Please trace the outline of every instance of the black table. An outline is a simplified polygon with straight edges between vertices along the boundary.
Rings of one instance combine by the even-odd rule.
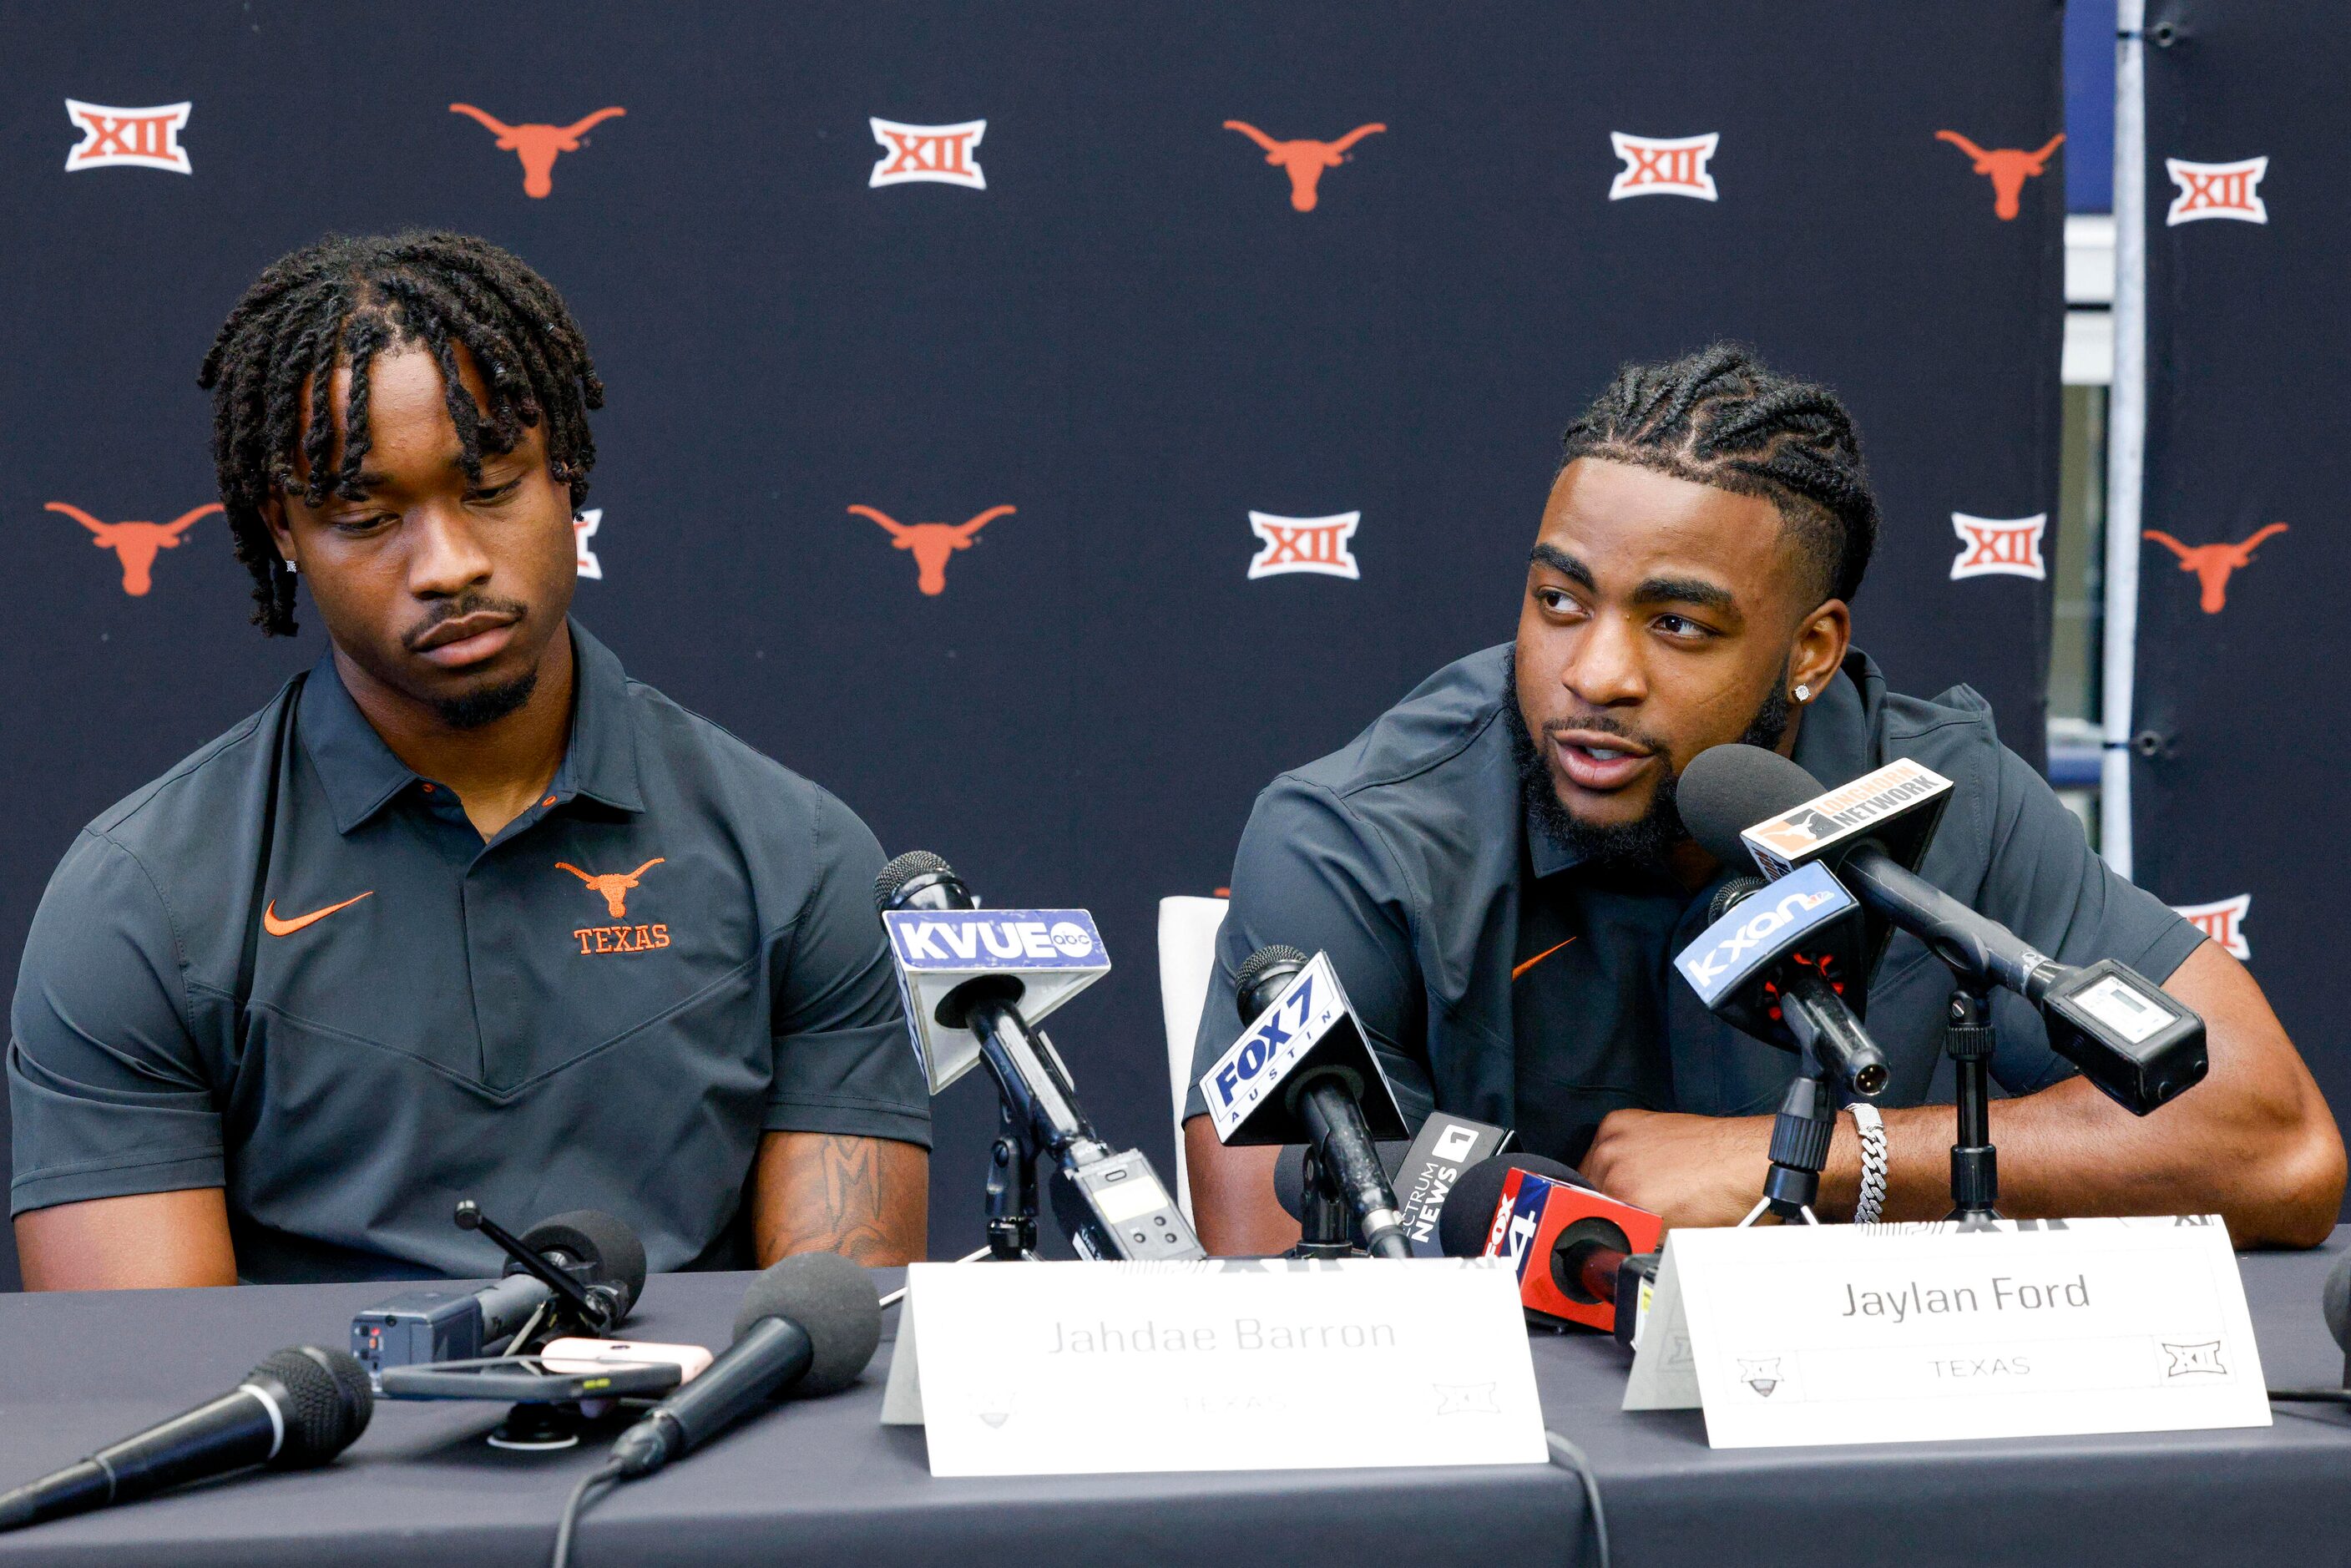
[[[1548,1425],[1590,1456],[1621,1568],[1654,1563],[2209,1563],[2241,1556],[2296,1563],[2351,1561],[2351,1422],[2337,1409],[2283,1406],[2267,1430],[1715,1453],[1697,1412],[1620,1413],[1625,1354],[1596,1337],[1540,1336],[1534,1356]],[[1575,1478],[1552,1467],[933,1480],[919,1431],[878,1426],[888,1343],[861,1385],[829,1400],[799,1403],[749,1424],[656,1478],[611,1490],[589,1511],[577,1552],[582,1568],[626,1563],[1047,1564],[1088,1549],[1096,1562],[1241,1564],[1567,1564],[1593,1561],[1593,1540]],[[252,1477],[0,1537],[0,1563],[327,1563],[522,1564],[545,1563],[561,1500],[601,1447],[540,1456],[496,1451],[479,1441],[500,1416],[497,1406],[382,1402],[361,1441],[325,1471]],[[286,1343],[343,1343],[350,1314],[390,1292],[367,1285],[0,1298],[0,1475],[13,1485],[233,1385],[262,1354]],[[2350,1231],[2317,1253],[2248,1256],[2243,1267],[2266,1373],[2273,1385],[2336,1383],[2342,1364],[2318,1315],[2320,1285]],[[746,1275],[657,1276],[628,1332],[644,1338],[723,1343]]]

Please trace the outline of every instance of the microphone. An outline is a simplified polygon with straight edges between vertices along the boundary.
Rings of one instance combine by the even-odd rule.
[[[1465,1173],[1446,1204],[1441,1222],[1445,1253],[1457,1257],[1496,1256],[1513,1260],[1523,1309],[1541,1321],[1571,1322],[1616,1333],[1628,1343],[1638,1318],[1637,1288],[1654,1276],[1653,1258],[1662,1237],[1659,1217],[1601,1194],[1573,1168],[1541,1157],[1520,1154],[1492,1157]]]
[[[1199,1081],[1219,1141],[1229,1146],[1303,1143],[1311,1145],[1314,1165],[1306,1174],[1311,1191],[1347,1205],[1369,1255],[1395,1260],[1413,1256],[1396,1199],[1377,1152],[1374,1136],[1402,1137],[1402,1112],[1326,956],[1279,945],[1261,947],[1243,963],[1236,977],[1236,1003],[1245,1026],[1240,1037]],[[1315,1224],[1317,1244],[1344,1239],[1344,1225],[1328,1226],[1325,1215]]]
[[[736,1317],[733,1343],[695,1377],[667,1396],[613,1444],[611,1468],[624,1479],[646,1476],[712,1438],[766,1401],[790,1392],[810,1396],[835,1393],[854,1382],[871,1361],[880,1340],[882,1306],[871,1275],[834,1253],[808,1253],[784,1259],[755,1278]]]
[[[642,1243],[626,1222],[600,1211],[580,1210],[551,1217],[516,1239],[467,1199],[456,1208],[459,1228],[479,1230],[510,1254],[504,1278],[471,1292],[423,1290],[407,1291],[352,1317],[350,1348],[379,1393],[385,1368],[485,1357],[506,1353],[527,1328],[534,1340],[574,1332],[588,1337],[606,1337],[626,1319],[642,1291],[648,1267]]]
[[[2324,1317],[2333,1340],[2346,1356],[2345,1385],[2351,1388],[2351,1253],[2346,1253],[2335,1266],[2325,1283],[2323,1294]]]
[[[1868,1099],[1884,1091],[1890,1075],[1886,1057],[1861,1025],[1865,988],[1845,995],[1864,938],[1861,904],[1822,866],[1809,865],[1774,883],[1741,877],[1723,886],[1710,904],[1708,926],[1674,960],[1677,967],[1711,1012],[1759,1040],[1805,1056],[1855,1094]]]
[[[1204,1259],[1206,1255],[1189,1224],[1140,1150],[1115,1151],[1100,1138],[1080,1107],[1069,1071],[1048,1039],[1024,1013],[1022,1002],[1058,969],[1086,968],[1081,986],[1103,971],[1089,918],[1074,911],[982,912],[972,894],[941,857],[915,851],[890,861],[876,880],[876,899],[890,934],[909,1019],[920,1049],[933,1025],[969,1032],[998,1085],[1008,1126],[1019,1143],[1054,1161],[1053,1208],[1079,1254],[1097,1260],[1155,1260]],[[1027,1156],[1017,1173],[1002,1169],[1011,1152],[1001,1139],[989,1188],[992,1242],[1008,1188],[1034,1181]],[[933,988],[916,983],[926,971],[959,977],[933,1001]],[[914,948],[936,942],[949,956],[935,964]],[[1057,1005],[1077,987],[1044,991],[1039,1007]],[[935,1092],[944,1082],[925,1056]],[[935,917],[923,921],[905,918],[919,910]]]
[[[1512,1132],[1442,1112],[1431,1113],[1410,1142],[1377,1140],[1378,1157],[1395,1194],[1406,1237],[1415,1257],[1443,1257],[1437,1233],[1443,1208],[1463,1173],[1509,1145]],[[1307,1194],[1307,1145],[1285,1145],[1275,1164],[1272,1178],[1275,1199],[1288,1216],[1303,1223]],[[1345,1222],[1350,1240],[1360,1245],[1350,1214]]]
[[[1684,769],[1676,798],[1685,823],[1701,847],[1729,865],[1748,858],[1776,878],[1816,862],[1851,890],[1882,924],[1911,932],[1969,986],[2002,986],[2036,1006],[2053,1046],[2101,1090],[2136,1114],[2147,1114],[2205,1077],[2208,1062],[2202,1019],[2127,966],[2107,959],[2079,968],[2043,956],[2000,923],[1976,912],[1915,873],[1952,786],[1948,779],[1904,758],[1830,791],[1795,762],[1761,747],[1729,744],[1704,751]],[[1859,976],[1865,979],[1884,946],[1883,934],[1867,939]]]
[[[28,1485],[0,1495],[0,1531],[145,1497],[164,1489],[260,1465],[284,1469],[315,1467],[332,1458],[366,1430],[374,1401],[365,1370],[345,1351],[303,1346],[283,1349],[266,1359],[234,1390]]]

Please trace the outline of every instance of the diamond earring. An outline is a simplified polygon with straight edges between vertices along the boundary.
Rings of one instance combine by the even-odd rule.
[[[1794,687],[1793,695],[1796,701],[1802,703],[1809,701],[1811,695],[1809,685],[1802,684],[1799,684]]]

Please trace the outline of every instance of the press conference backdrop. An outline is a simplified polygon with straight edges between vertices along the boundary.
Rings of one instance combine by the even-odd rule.
[[[2061,331],[2060,10],[2054,3],[1562,5],[926,4],[803,7],[442,3],[37,6],[0,4],[0,177],[12,232],[0,252],[0,507],[14,587],[0,700],[0,950],[15,955],[47,875],[80,824],[256,706],[322,646],[313,615],[294,645],[259,638],[214,501],[197,362],[235,295],[270,258],[322,233],[439,225],[485,235],[542,268],[573,304],[611,390],[580,547],[579,614],[643,677],[845,797],[893,850],[938,850],[991,902],[1092,906],[1120,967],[1055,1027],[1105,1135],[1168,1155],[1152,929],[1158,897],[1219,887],[1253,795],[1274,773],[1341,744],[1434,667],[1510,634],[1561,427],[1620,363],[1731,337],[1841,391],[1857,412],[1886,511],[1886,539],[1857,608],[1860,640],[1909,691],[1973,682],[2019,749],[2040,755]],[[949,1256],[974,1245],[993,1095],[977,1074],[938,1104],[932,1248]]]
[[[2208,931],[2250,964],[2338,1112],[2351,1105],[2351,1060],[2341,1033],[2351,995],[2337,892],[2351,852],[2336,755],[2351,694],[2351,644],[2336,597],[2351,565],[2343,507],[2351,484],[2343,383],[2351,351],[2342,260],[2351,243],[2351,173],[2340,85],[2351,66],[2351,35],[2333,8],[2243,0],[2150,0],[2146,19],[2148,381],[2133,797],[2137,876],[2168,902],[2197,910]]]

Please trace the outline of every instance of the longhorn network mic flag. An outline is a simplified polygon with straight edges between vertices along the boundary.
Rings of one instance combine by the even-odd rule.
[[[883,914],[915,1050],[935,1096],[978,1061],[981,1049],[969,1028],[942,1024],[937,1010],[949,994],[967,982],[984,977],[1008,977],[1019,985],[1018,1005],[1027,1021],[1035,1024],[1110,970],[1111,963],[1091,914],[1079,909],[971,910],[891,910]]]

